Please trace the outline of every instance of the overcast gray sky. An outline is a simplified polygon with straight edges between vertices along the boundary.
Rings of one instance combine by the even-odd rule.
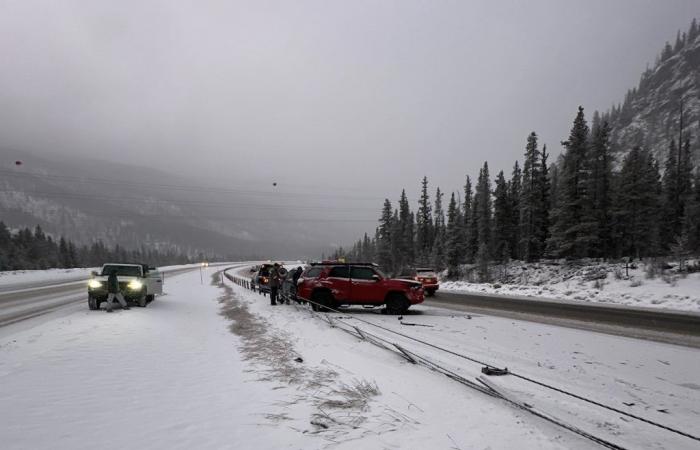
[[[636,84],[642,71],[679,28],[685,30],[693,16],[700,16],[698,0],[368,1],[192,1],[0,0],[0,147],[29,149],[39,153],[82,155],[153,165],[223,186],[267,186],[276,180],[281,188],[315,184],[368,186],[361,192],[395,199],[403,186],[415,197],[423,174],[447,191],[461,188],[465,174],[475,175],[484,160],[488,160],[494,176],[499,169],[510,171],[515,158],[521,158],[527,134],[534,129],[557,155],[580,103],[590,114],[622,99],[626,90]]]

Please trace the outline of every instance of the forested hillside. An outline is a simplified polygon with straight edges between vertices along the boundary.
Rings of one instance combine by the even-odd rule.
[[[101,241],[96,241],[90,245],[78,246],[72,242],[62,237],[55,239],[48,235],[38,226],[33,230],[26,228],[12,234],[5,224],[0,221],[0,271],[14,270],[60,268],[89,267],[99,266],[109,261],[144,263],[152,265],[163,265],[184,264],[192,262],[191,258],[184,254],[172,251],[160,251],[143,247],[138,249],[126,249],[117,245],[113,247],[108,247]]]
[[[694,19],[689,30],[679,34],[675,46],[666,45],[654,69],[646,71],[639,88],[629,92],[623,105],[605,114],[595,113],[588,119],[583,107],[579,107],[568,136],[562,143],[563,152],[554,163],[546,146],[540,146],[537,133],[533,131],[526,139],[523,156],[507,173],[500,169],[494,178],[486,161],[474,181],[468,174],[463,192],[446,195],[438,188],[431,200],[427,178],[423,179],[417,213],[413,213],[403,191],[396,208],[386,198],[374,236],[367,234],[350,249],[338,249],[332,256],[363,260],[375,260],[394,273],[413,265],[428,265],[448,269],[449,276],[456,276],[461,264],[474,264],[482,281],[490,279],[489,265],[512,260],[533,261],[552,259],[673,257],[679,260],[700,252],[700,172],[697,168],[699,100],[700,33]]]

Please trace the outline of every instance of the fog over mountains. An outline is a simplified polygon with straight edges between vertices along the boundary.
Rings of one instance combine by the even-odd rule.
[[[266,189],[227,189],[208,186],[200,181],[174,175],[149,167],[62,156],[58,159],[37,156],[32,153],[6,149],[2,152],[11,156],[12,161],[5,160],[0,167],[0,218],[13,228],[40,226],[50,234],[65,237],[79,244],[86,244],[99,239],[109,245],[119,244],[127,248],[150,247],[162,249],[176,249],[193,254],[203,252],[207,255],[240,259],[316,257],[325,249],[335,246],[346,225],[328,213],[326,226],[308,226],[318,221],[318,209],[324,209],[323,204],[315,208],[313,200],[271,185]],[[349,216],[349,224],[357,225]]]

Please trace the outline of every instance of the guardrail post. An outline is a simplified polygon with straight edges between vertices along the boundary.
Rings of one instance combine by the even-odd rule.
[[[417,362],[407,351],[397,344],[395,342],[393,345],[397,348],[406,359],[413,364],[416,364]]]

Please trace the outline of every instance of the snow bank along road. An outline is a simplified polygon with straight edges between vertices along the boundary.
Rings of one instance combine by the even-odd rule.
[[[619,448],[698,449],[698,441],[595,406],[511,376],[489,377],[487,383],[526,408],[471,388],[387,350],[329,325],[321,316],[369,330],[366,321],[444,347],[578,393],[663,425],[697,434],[700,411],[700,351],[690,348],[501,318],[461,313],[420,305],[402,320],[365,309],[350,309],[337,313],[313,316],[307,306],[283,305],[271,307],[268,299],[228,282],[223,286],[211,267],[212,284],[201,285],[197,271],[169,277],[164,294],[148,307],[108,314],[83,308],[47,321],[45,316],[21,322],[22,330],[0,327],[0,431],[3,449],[94,448],[197,449],[320,449],[429,449],[508,448],[531,449],[596,449],[598,444],[529,412],[525,403]],[[481,367],[378,328],[370,332],[469,381],[481,376]]]
[[[441,292],[434,297],[426,299],[426,304],[453,309],[487,313],[525,320],[530,320],[627,336],[696,347],[700,347],[700,314],[660,309],[585,303],[572,301],[538,299],[530,297],[516,297],[486,294]]]
[[[6,325],[51,312],[69,305],[78,303],[82,301],[87,302],[87,291],[86,282],[87,276],[83,275],[78,277],[72,276],[67,279],[48,281],[37,280],[26,283],[0,286],[0,326]],[[161,271],[170,276],[200,268],[197,264],[186,266],[176,266],[165,268]]]

